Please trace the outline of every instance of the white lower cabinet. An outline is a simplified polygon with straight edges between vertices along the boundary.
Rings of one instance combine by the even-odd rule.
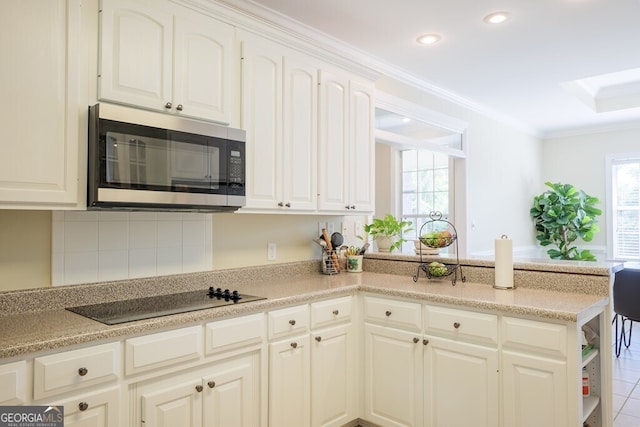
[[[535,425],[542,425],[550,427],[559,427],[571,425],[568,420],[566,391],[567,381],[567,363],[563,361],[506,351],[502,351],[502,371],[504,419],[504,425],[516,427]]]
[[[296,336],[271,343],[269,347],[269,426],[288,427],[309,427],[310,421],[310,334]]]
[[[382,326],[366,323],[364,327],[365,338],[364,342],[365,388],[364,392],[365,402],[365,419],[383,427],[422,426],[423,368],[423,347],[420,334]]]
[[[354,330],[353,326],[349,323],[331,328],[326,328],[312,333],[311,348],[311,427],[340,427],[357,418],[356,412],[357,392],[355,373],[356,372]]]
[[[252,427],[260,425],[260,352],[255,352],[212,363],[206,367],[197,368],[191,371],[144,382],[135,386],[133,396],[135,403],[139,408],[139,418],[136,425],[156,426],[207,427],[221,427],[225,426]]]
[[[497,344],[497,316],[443,307],[424,306],[424,328],[419,327],[420,304],[370,297],[366,297],[364,303],[365,320],[378,323],[365,323],[365,419],[383,427],[418,426],[465,426],[469,425],[492,427],[499,426],[499,358]],[[404,329],[388,327],[389,323]],[[489,343],[488,347],[475,343]]]
[[[572,342],[576,342],[575,335],[568,336],[570,330],[566,325],[503,316],[502,321],[502,369],[503,409],[504,425],[517,427],[532,425],[533,419],[537,425],[556,427],[578,425],[578,420],[571,420],[569,416],[569,394],[578,392],[577,367],[575,389],[571,389],[572,384],[569,380],[569,361],[567,354]],[[581,358],[576,355],[575,365]]]
[[[423,425],[428,426],[459,426],[494,427],[499,425],[499,358],[497,349],[434,337],[426,337],[424,360],[424,400],[425,408]]]
[[[349,296],[314,303],[272,311],[268,314],[270,338],[280,338],[269,343],[269,425],[280,427],[340,427],[358,418],[357,405],[358,392],[356,376],[356,343],[353,325],[351,321],[353,297]]]

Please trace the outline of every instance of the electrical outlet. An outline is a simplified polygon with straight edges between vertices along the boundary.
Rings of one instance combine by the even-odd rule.
[[[363,225],[361,221],[355,221],[354,224],[354,232],[355,236],[363,236],[364,234]]]
[[[276,243],[268,243],[268,247],[267,260],[271,261],[276,260]]]
[[[344,221],[343,223],[342,221],[342,226],[341,231],[342,235],[346,237],[350,236],[352,232],[352,228],[350,228],[350,225],[352,225],[352,223],[348,221]]]

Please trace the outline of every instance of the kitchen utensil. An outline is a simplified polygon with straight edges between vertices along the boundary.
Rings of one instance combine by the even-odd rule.
[[[323,238],[319,238],[312,241],[314,241],[315,242],[323,248],[323,250],[328,248],[325,240]]]
[[[369,243],[366,243],[362,248],[358,254],[360,255],[364,255],[366,251],[370,245]]]
[[[334,248],[338,248],[343,244],[344,240],[342,234],[338,232],[334,232],[331,236],[331,242]]]
[[[327,249],[332,252],[331,253],[331,259],[334,267],[336,271],[339,271],[339,262],[336,254],[333,250],[333,246],[331,242],[331,239],[326,229],[322,229],[322,234],[324,239],[327,244]]]

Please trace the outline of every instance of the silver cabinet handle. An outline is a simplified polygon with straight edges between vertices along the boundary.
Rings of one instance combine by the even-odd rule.
[[[290,344],[292,348],[296,349],[298,345],[296,342],[293,342]]]
[[[321,342],[322,339],[321,336],[317,336],[316,338],[315,336],[315,340],[318,342]]]
[[[356,209],[355,205],[351,205],[350,208],[354,210]]]
[[[423,340],[423,345],[426,345],[424,346],[428,345],[429,341],[430,340],[424,339]]]
[[[339,315],[339,310],[335,310],[331,313],[334,313],[332,314],[336,316]]]
[[[172,104],[171,102],[167,102],[165,105],[166,110],[167,109],[171,109],[172,108]]]
[[[284,205],[289,208],[291,207],[291,203],[289,202],[288,202]]]
[[[455,329],[457,329],[462,325],[458,322],[454,322],[453,326],[454,326]]]
[[[416,337],[413,338],[413,343],[416,344],[420,341],[420,339]]]
[[[392,314],[391,311],[387,310],[385,313],[386,316],[388,317]]]
[[[214,381],[210,381],[206,384],[210,387],[208,388],[214,388],[216,384]]]
[[[82,367],[78,369],[78,372],[79,376],[86,376],[88,372],[88,369],[84,367]]]
[[[83,401],[78,404],[78,407],[80,411],[85,411],[87,410],[89,406],[88,403]]]
[[[203,390],[203,386],[201,385],[197,385],[195,388],[197,392],[202,392]]]
[[[179,111],[182,111],[183,110],[183,106],[184,105],[180,104],[175,108]]]
[[[294,320],[290,320],[289,323],[290,325],[294,326],[296,323],[296,321]]]
[[[278,202],[277,206],[279,207],[283,207],[284,206],[283,202]]]

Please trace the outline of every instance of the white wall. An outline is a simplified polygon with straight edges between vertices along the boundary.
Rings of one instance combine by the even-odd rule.
[[[467,167],[466,180],[466,218],[456,218],[458,233],[464,233],[467,241],[467,255],[472,256],[493,251],[495,239],[506,233],[513,241],[515,248],[529,248],[535,244],[535,234],[529,212],[533,198],[543,186],[541,170],[542,156],[542,145],[539,139],[470,109],[423,92],[388,78],[382,78],[376,83],[376,88],[424,107],[467,122],[468,126],[466,138]]]
[[[559,182],[572,184],[592,196],[598,197],[601,202],[599,206],[603,211],[603,216],[599,218],[600,232],[589,245],[596,246],[605,246],[607,237],[606,228],[606,194],[605,189],[606,183],[605,168],[607,155],[618,153],[640,153],[640,129],[627,129],[623,130],[604,132],[544,140],[543,147],[542,175],[543,181]],[[545,191],[544,187],[540,192]]]

